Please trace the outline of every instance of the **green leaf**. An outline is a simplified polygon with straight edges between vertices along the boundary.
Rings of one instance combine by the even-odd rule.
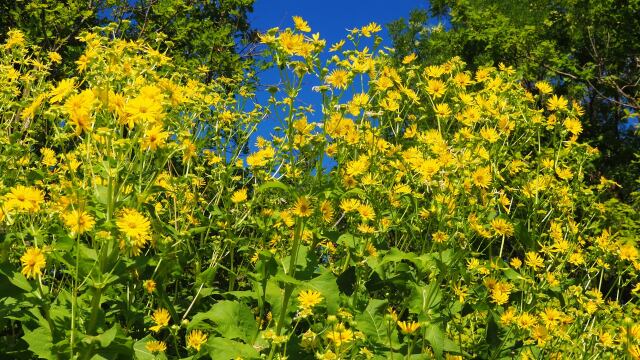
[[[232,360],[237,358],[250,359],[259,359],[260,355],[252,346],[235,341],[224,338],[214,337],[209,339],[205,345],[212,359],[221,360]]]
[[[440,304],[442,297],[441,290],[436,282],[432,282],[427,286],[421,286],[414,283],[409,299],[409,308],[412,313],[419,314],[427,313],[430,310],[434,310]]]
[[[39,327],[32,331],[27,328],[23,326],[24,335],[22,338],[29,346],[29,350],[40,358],[45,359],[57,359],[57,357],[52,351],[53,344],[53,340],[52,335],[50,330],[43,327]]]
[[[385,300],[375,299],[370,299],[366,309],[355,317],[357,324],[356,328],[366,335],[367,339],[375,342],[381,345],[388,345],[389,343],[387,332],[387,322],[384,317],[384,310],[389,301]]]
[[[339,307],[339,290],[335,275],[330,270],[324,270],[321,275],[305,283],[313,289],[320,292],[325,299],[327,306],[327,312],[331,315],[335,315]]]
[[[286,193],[290,193],[290,188],[286,185],[283,183],[279,181],[268,181],[263,184],[257,188],[255,192],[257,193],[261,193],[269,189],[278,189],[283,191]]]
[[[458,353],[461,351],[458,345],[450,339],[446,337],[444,333],[437,324],[429,324],[425,330],[425,337],[431,346],[437,358],[442,359],[444,351]]]
[[[228,339],[241,339],[248,343],[252,343],[258,331],[257,323],[252,312],[245,304],[235,301],[229,301],[225,300],[217,303],[207,312],[196,314],[189,324],[188,330],[197,329],[207,325],[207,320],[215,324],[215,330],[222,336]]]

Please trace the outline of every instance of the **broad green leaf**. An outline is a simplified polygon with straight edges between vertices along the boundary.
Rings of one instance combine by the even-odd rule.
[[[238,358],[247,359],[260,359],[260,354],[252,346],[225,338],[214,337],[209,339],[205,345],[212,359],[221,360],[233,360]]]
[[[235,301],[229,301],[225,300],[217,303],[207,312],[196,314],[193,318],[189,325],[188,330],[196,329],[205,325],[207,321],[211,322],[215,324],[214,329],[222,336],[228,339],[241,339],[248,343],[252,343],[258,331],[257,323],[252,312],[245,304]]]
[[[429,324],[425,330],[425,337],[431,346],[437,358],[439,359],[443,358],[444,351],[456,353],[460,352],[459,346],[445,335],[443,331],[438,325],[434,324]]]
[[[387,331],[387,321],[384,317],[384,311],[389,301],[377,299],[370,299],[366,308],[362,313],[357,315],[355,318],[357,322],[357,329],[361,331],[366,335],[368,340],[373,341],[380,345],[388,345],[389,341]],[[395,330],[395,325],[393,327]]]
[[[414,283],[409,299],[409,308],[412,313],[417,314],[427,313],[430,310],[434,310],[439,305],[442,298],[441,290],[436,282],[432,282],[427,286],[421,286]]]
[[[321,275],[305,283],[313,289],[320,292],[325,299],[327,307],[327,312],[331,315],[335,315],[339,307],[339,290],[335,275],[329,270],[324,270]]]
[[[24,335],[22,338],[29,346],[29,350],[31,351],[40,358],[50,360],[57,359],[57,357],[52,351],[53,344],[53,340],[52,335],[50,330],[43,327],[38,327],[32,331],[27,328],[23,326]]]

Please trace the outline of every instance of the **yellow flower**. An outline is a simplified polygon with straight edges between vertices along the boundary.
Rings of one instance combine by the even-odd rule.
[[[494,143],[498,141],[500,138],[500,136],[496,130],[492,128],[486,127],[482,129],[481,128],[480,133],[481,137],[486,140],[490,143]]]
[[[40,210],[40,206],[44,201],[44,195],[42,191],[33,187],[27,187],[19,185],[10,189],[10,192],[5,195],[5,203],[4,205],[7,210],[12,210],[14,209],[19,211],[34,212]]]
[[[349,82],[349,74],[346,70],[342,69],[335,69],[326,77],[325,82],[335,88],[345,90]]]
[[[397,323],[400,328],[402,333],[405,334],[411,334],[418,330],[420,327],[420,323],[416,322],[413,322],[397,321]]]
[[[246,201],[248,197],[247,196],[247,190],[245,187],[234,192],[231,197],[231,201],[235,204],[237,204]]]
[[[312,30],[311,29],[308,24],[302,17],[298,16],[293,16],[293,18],[294,24],[296,29],[303,32],[309,32]]]
[[[364,221],[370,221],[375,219],[375,212],[372,206],[368,204],[361,204],[357,209],[358,212]]]
[[[145,348],[149,351],[153,353],[164,352],[166,351],[166,344],[162,341],[149,341],[145,344]]]
[[[415,60],[417,56],[416,55],[415,53],[411,53],[411,54],[405,56],[402,61],[402,64],[409,64]]]
[[[309,199],[305,196],[300,196],[296,201],[293,208],[292,213],[300,217],[306,217],[310,216],[313,212],[313,209],[310,204]]]
[[[152,293],[155,291],[156,287],[156,283],[154,280],[150,279],[149,280],[145,280],[143,283],[143,285],[147,292],[151,294]]]
[[[55,151],[49,148],[41,148],[40,152],[43,156],[42,160],[42,164],[48,167],[51,167],[56,165],[57,161]]]
[[[49,52],[48,54],[48,58],[54,63],[60,63],[62,60],[62,58],[60,54],[56,52]]]
[[[150,228],[151,228],[150,221],[145,216],[134,209],[124,209],[116,221],[116,224],[119,230],[124,234],[129,237],[132,242],[133,251],[135,255],[144,247],[151,237]]]
[[[7,33],[8,37],[5,44],[4,45],[5,49],[9,49],[14,46],[24,46],[25,42],[25,37],[23,32],[22,31],[13,29],[14,30],[11,30]]]
[[[32,247],[27,249],[20,259],[23,267],[21,273],[28,278],[34,278],[38,275],[42,274],[41,270],[46,266],[46,261],[45,257],[43,253],[40,249],[35,247]]]
[[[320,209],[322,216],[322,218],[325,223],[329,223],[333,221],[334,214],[334,210],[332,205],[331,205],[330,201],[326,200],[325,200],[321,203],[320,208]]]
[[[434,108],[435,114],[438,116],[443,117],[447,116],[451,114],[451,110],[448,104],[444,103],[440,103],[442,104],[436,104]]]
[[[146,149],[155,150],[160,147],[164,146],[169,135],[169,133],[163,131],[163,126],[159,124],[145,131],[144,135],[141,141],[141,147],[146,150]]]
[[[195,349],[196,351],[200,351],[201,346],[207,341],[207,334],[203,332],[200,330],[193,330],[187,335],[186,339],[187,347]]]
[[[432,234],[432,238],[435,243],[444,243],[448,238],[447,234],[441,231],[438,231]]]
[[[154,124],[158,121],[162,120],[163,116],[164,116],[161,104],[155,99],[150,98],[146,96],[138,96],[126,104],[125,110],[128,127],[133,128],[135,124]]]
[[[353,334],[352,330],[345,328],[344,324],[340,323],[336,325],[331,330],[327,332],[326,337],[329,341],[333,342],[336,347],[339,347],[343,344],[349,343],[349,342],[353,341]]]
[[[575,118],[569,118],[564,121],[564,125],[567,130],[568,131],[572,134],[575,135],[579,135],[583,130],[582,125],[579,119]]]
[[[78,210],[73,210],[68,212],[63,215],[63,221],[66,227],[72,232],[76,234],[81,234],[92,229],[95,223],[94,219],[91,215],[86,212]]]
[[[566,110],[568,105],[568,101],[562,96],[553,95],[547,102],[547,106],[548,110],[553,111]]]
[[[512,236],[514,232],[514,230],[513,225],[512,225],[504,219],[502,218],[496,218],[491,221],[491,225],[497,235],[506,236]]]
[[[312,290],[301,290],[298,296],[299,307],[302,309],[310,309],[319,304],[323,299],[320,292]]]
[[[540,91],[540,93],[545,95],[550,94],[553,90],[551,86],[548,82],[544,81],[540,81],[535,84],[536,88]]]
[[[437,99],[438,98],[444,95],[446,91],[446,86],[441,80],[437,79],[431,79],[429,80],[428,80],[426,89],[427,93]]]
[[[49,102],[53,104],[58,102],[65,98],[66,96],[74,90],[75,84],[74,79],[62,79],[54,89],[49,92],[50,99]]]
[[[535,252],[527,252],[526,254],[526,258],[525,262],[527,266],[531,267],[534,271],[536,271],[544,266],[544,262],[542,258]]]
[[[489,167],[483,167],[478,169],[472,174],[472,178],[475,185],[482,188],[487,189],[490,184],[492,179],[491,172]]]
[[[169,322],[171,318],[169,312],[165,309],[161,308],[156,310],[155,310],[152,316],[152,320],[156,325],[153,326],[149,328],[152,331],[157,332],[162,328],[168,326]]]
[[[362,33],[365,37],[369,37],[373,34],[378,32],[382,30],[381,26],[374,22],[372,22],[365,26],[361,29]]]
[[[360,207],[361,203],[358,199],[349,198],[351,199],[345,199],[341,200],[340,207],[344,212],[349,212],[357,210]]]

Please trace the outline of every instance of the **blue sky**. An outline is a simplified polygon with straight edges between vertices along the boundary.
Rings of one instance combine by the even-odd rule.
[[[383,38],[383,46],[392,46],[385,25],[400,18],[407,18],[411,10],[419,8],[425,9],[429,6],[427,0],[399,0],[395,1],[381,0],[328,0],[324,1],[302,0],[255,0],[254,11],[249,17],[250,23],[258,31],[263,32],[274,27],[284,28],[293,26],[292,16],[300,16],[308,22],[314,33],[319,32],[322,38],[326,40],[328,47],[346,37],[348,29],[359,27],[375,22],[382,26],[383,30],[380,34]],[[309,121],[320,121],[321,117],[320,109],[321,95],[311,91],[311,86],[319,85],[310,80],[303,83],[303,89],[298,98],[304,102],[313,105],[316,111]],[[272,116],[262,123],[254,137],[259,135],[267,138],[273,127],[278,125],[278,119]],[[260,72],[259,77],[261,84],[266,85],[279,83],[279,73],[275,70]],[[257,94],[259,103],[265,104],[267,97],[265,89],[259,89]]]
[[[406,18],[412,9],[420,8],[426,9],[428,4],[426,0],[327,0],[323,1],[305,0],[255,0],[254,13],[250,15],[250,22],[254,28],[263,31],[276,26],[283,28],[292,25],[291,17],[296,15],[301,16],[308,21],[314,32],[320,32],[321,36],[326,39],[328,43],[333,43],[338,41],[346,35],[346,29],[363,26],[373,21],[382,25],[401,18]],[[389,40],[385,30],[383,37]]]

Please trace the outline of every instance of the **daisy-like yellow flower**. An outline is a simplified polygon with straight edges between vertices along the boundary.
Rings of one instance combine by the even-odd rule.
[[[150,231],[151,227],[150,222],[145,216],[134,209],[127,208],[123,210],[116,221],[116,225],[122,233],[130,238],[134,249],[134,253],[142,249],[150,239],[151,235]]]
[[[149,351],[153,353],[156,353],[165,352],[167,347],[166,348],[166,344],[162,341],[149,341],[145,344],[145,348]]]
[[[40,151],[42,155],[42,164],[48,167],[56,166],[57,162],[55,151],[49,148],[42,148]]]
[[[351,198],[349,199],[345,199],[341,200],[340,207],[344,212],[348,212],[355,211],[360,207],[361,203],[358,199]]]
[[[438,98],[444,95],[446,91],[446,86],[441,80],[437,79],[431,79],[429,80],[428,80],[426,89],[427,93],[437,99]]]
[[[448,104],[444,103],[440,103],[442,104],[436,104],[434,108],[435,114],[438,116],[443,117],[448,116],[452,113],[451,109]]]
[[[579,119],[575,118],[569,118],[564,121],[564,126],[567,130],[569,132],[574,135],[578,135],[582,133],[583,130],[582,125]]]
[[[411,53],[411,54],[405,56],[402,61],[402,64],[409,64],[415,60],[417,56],[416,55],[415,53]]]
[[[25,42],[25,37],[23,32],[19,30],[13,29],[7,33],[7,37],[8,37],[5,44],[4,45],[5,49],[9,49],[12,47],[16,46],[21,47],[19,46],[24,46]]]
[[[527,253],[526,254],[526,258],[525,262],[527,266],[531,267],[534,271],[536,271],[544,266],[544,260],[535,252],[529,252]]]
[[[441,231],[438,231],[432,234],[432,238],[435,243],[444,243],[448,238],[447,234]]]
[[[58,102],[64,99],[68,94],[72,92],[75,86],[75,82],[74,79],[62,79],[58,84],[49,94],[50,97],[49,102],[53,104]]]
[[[162,106],[156,99],[152,99],[146,96],[138,96],[127,103],[125,109],[126,117],[129,128],[133,128],[135,124],[148,124],[146,123],[154,124],[159,121],[164,117]]]
[[[309,32],[312,30],[311,29],[308,24],[302,17],[298,16],[293,16],[294,25],[296,29],[302,32]]]
[[[359,206],[358,205],[357,211],[364,221],[370,221],[375,219],[375,212],[372,206],[368,204],[363,204]]]
[[[42,191],[34,187],[27,187],[20,185],[11,188],[9,193],[5,195],[5,203],[4,205],[6,210],[13,210],[29,212],[35,212],[39,210],[44,200],[44,195]]]
[[[302,217],[306,217],[310,216],[313,212],[313,208],[312,208],[308,198],[305,196],[300,196],[296,201],[292,210],[292,213],[297,216]]]
[[[157,332],[164,327],[168,326],[169,322],[171,318],[169,313],[166,309],[162,308],[158,308],[160,309],[155,310],[152,316],[152,319],[155,324],[155,325],[149,328],[152,331]]]
[[[81,234],[90,230],[94,227],[95,221],[93,217],[88,213],[83,211],[77,210],[72,210],[62,215],[63,221],[66,227],[72,232],[76,234]]]
[[[304,309],[310,309],[319,304],[323,299],[320,292],[313,290],[302,290],[298,295],[299,308]]]
[[[342,345],[353,341],[354,335],[352,330],[348,329],[342,323],[338,323],[340,324],[335,325],[333,329],[327,332],[326,337],[329,340],[334,343],[335,347],[339,347]]]
[[[364,36],[366,37],[370,37],[371,35],[376,33],[382,30],[381,26],[374,22],[372,22],[367,25],[363,27],[362,27],[361,31]]]
[[[535,84],[535,86],[538,90],[542,94],[546,95],[552,93],[553,89],[549,83],[545,81],[540,81]]]
[[[335,88],[345,90],[349,82],[349,74],[347,70],[341,69],[335,69],[326,77],[325,82]]]
[[[187,347],[195,349],[196,351],[200,351],[201,346],[207,341],[207,334],[203,332],[200,330],[193,330],[187,335],[186,339]]]
[[[60,54],[56,52],[49,52],[47,55],[50,60],[54,63],[60,63],[62,60],[62,58]]]
[[[553,95],[547,102],[547,109],[551,111],[555,111],[566,110],[568,105],[568,103],[567,99],[562,96]]]
[[[158,124],[145,131],[142,139],[141,140],[141,145],[142,149],[147,150],[145,149],[155,150],[158,148],[162,147],[166,144],[166,140],[170,133],[163,131],[163,125]]]
[[[321,203],[320,207],[320,211],[322,215],[322,218],[324,222],[329,223],[333,221],[334,214],[334,210],[332,205],[331,205],[330,201],[326,200],[325,200]]]
[[[149,280],[145,280],[143,283],[143,285],[147,292],[150,294],[154,292],[156,288],[156,283],[154,280],[150,279]]]
[[[412,321],[410,322],[401,321],[397,321],[398,326],[399,326],[402,333],[405,334],[411,334],[417,331],[420,327],[420,323]]]
[[[514,230],[513,225],[509,223],[509,222],[502,218],[496,218],[491,221],[491,225],[496,235],[505,236],[512,236],[514,232]]]
[[[231,201],[235,204],[237,204],[246,201],[248,197],[247,194],[247,190],[245,187],[234,192],[231,197]]]
[[[34,278],[38,275],[42,275],[42,270],[46,265],[46,261],[45,257],[43,253],[40,249],[35,247],[32,247],[27,249],[20,259],[23,267],[21,273],[28,278]]]
[[[489,167],[484,167],[477,169],[472,175],[473,183],[477,186],[486,189],[490,184],[492,179],[491,172]]]

